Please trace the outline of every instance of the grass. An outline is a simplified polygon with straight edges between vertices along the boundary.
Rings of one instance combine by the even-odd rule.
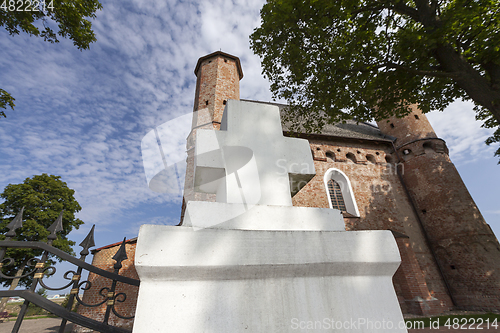
[[[25,320],[37,319],[50,318],[59,318],[58,316],[49,314],[48,315],[44,315],[30,316],[26,316],[22,319]],[[16,317],[12,317],[7,321],[15,321],[17,320],[17,316]]]
[[[30,303],[26,312],[25,319],[29,319],[52,318],[57,318],[57,316],[53,315],[44,309],[39,307],[32,303]],[[24,301],[18,302],[11,302],[7,303],[5,310],[9,313],[9,321],[16,320],[21,307]],[[60,304],[64,302],[64,298],[59,299],[52,300],[52,301]]]

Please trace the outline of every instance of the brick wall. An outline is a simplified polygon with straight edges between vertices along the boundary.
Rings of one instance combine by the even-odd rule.
[[[397,167],[404,174],[404,166],[397,162],[387,163],[387,160],[398,161],[391,144],[339,138],[309,139],[312,154],[313,153],[316,175],[292,200],[294,206],[316,207],[329,208],[327,190],[324,181],[324,175],[331,167],[343,171],[349,179],[359,211],[360,217],[345,216],[346,230],[392,230],[409,237],[404,248],[400,248],[402,265],[394,280],[395,287],[403,310],[408,313],[428,314],[446,311],[452,306],[445,284],[423,234],[413,208],[397,173]],[[403,292],[405,285],[415,289],[410,293]]]
[[[450,286],[451,291],[458,306],[469,309],[500,309],[500,247],[496,238],[482,216],[466,188],[460,176],[446,154],[438,153],[431,149],[427,149],[422,155],[408,156],[405,162],[406,170],[404,177],[420,211],[422,221],[443,272]],[[417,151],[417,146],[422,142],[418,142],[403,147],[412,151],[410,155]]]
[[[136,307],[138,291],[138,287],[118,282],[115,294],[122,293],[126,293],[126,298],[124,302],[117,301],[124,299],[118,295],[115,304],[115,311],[122,316],[128,317],[134,316]],[[100,290],[105,287],[110,288],[113,281],[90,272],[88,280],[91,284],[90,288],[84,291],[83,301],[87,304],[96,304],[103,301],[104,297],[99,294]],[[93,251],[94,256],[92,261],[92,265],[110,272],[114,272],[113,266],[115,262],[112,258],[116,253],[121,244],[120,243],[103,248],[97,251]],[[128,259],[122,261],[122,267],[119,272],[120,275],[136,279],[139,279],[134,266],[134,261],[136,245],[136,240],[132,240],[127,242],[125,246]],[[96,307],[86,307],[79,304],[77,312],[80,314],[99,321],[103,320],[106,310],[106,303]],[[116,316],[111,312],[108,323],[111,325],[131,329],[133,325],[133,319],[122,319]],[[76,325],[72,331],[78,333],[89,332],[93,332],[92,330]],[[102,293],[106,296],[107,289]]]
[[[455,167],[449,158],[445,142],[437,137],[427,119],[415,106],[412,113],[403,119],[390,119],[379,123],[379,126],[385,134],[397,137],[395,144],[398,153],[403,161],[404,169],[403,179],[417,208],[417,212],[422,223],[421,227],[427,236],[430,246],[436,259],[434,265],[438,265],[447,282],[449,291],[457,306],[464,309],[491,310],[500,310],[500,244],[480,213]],[[421,263],[424,272],[427,267]]]
[[[393,281],[398,294],[401,306],[405,313],[411,313],[429,316],[438,314],[451,307],[451,302],[446,294],[442,295],[439,299],[433,296],[429,290],[422,271],[410,243],[409,238],[396,235],[396,239],[401,258],[401,264],[393,277]],[[443,298],[449,303],[447,304],[443,299]]]

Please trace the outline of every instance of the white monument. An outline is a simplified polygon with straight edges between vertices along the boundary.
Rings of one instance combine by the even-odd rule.
[[[217,202],[189,201],[182,226],[143,225],[140,230],[135,257],[135,266],[141,280],[133,333],[168,332],[212,332],[216,333],[255,332],[314,332],[334,330],[348,332],[407,332],[392,283],[392,277],[400,263],[399,251],[390,231],[345,231],[343,218],[339,210],[291,206],[291,193],[314,176],[314,165],[307,140],[283,137],[278,108],[273,106],[229,100],[225,109],[220,131],[197,130],[195,160],[195,189],[216,194]]]

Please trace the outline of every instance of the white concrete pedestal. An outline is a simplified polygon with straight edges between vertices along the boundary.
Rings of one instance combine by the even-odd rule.
[[[255,205],[232,203],[206,202],[200,201],[191,201],[187,203],[182,227],[193,227],[195,230],[207,228],[227,229],[250,230],[262,230],[331,231],[345,231],[345,225],[343,217],[339,210],[308,207],[275,206],[259,205]]]
[[[141,282],[133,333],[172,332],[180,333],[197,332],[231,333],[240,332],[317,332],[334,330],[344,332],[405,332],[403,319],[392,283],[392,277],[400,262],[399,252],[395,241],[390,231],[369,231],[349,232],[327,231],[280,231],[209,229],[196,230],[188,227],[142,225],[134,260]]]
[[[400,262],[398,248],[390,231],[345,232],[343,218],[339,210],[299,207],[293,207],[291,196],[316,174],[308,141],[302,139],[283,137],[279,108],[275,106],[228,100],[219,131],[196,130],[194,186],[196,190],[217,194],[217,202],[187,202],[183,227],[143,225],[140,230],[135,257],[135,266],[141,281],[133,333],[173,332],[178,333],[229,333],[252,332],[257,333],[338,331],[343,332],[407,332],[392,283],[392,277]],[[298,181],[299,187],[290,187]]]

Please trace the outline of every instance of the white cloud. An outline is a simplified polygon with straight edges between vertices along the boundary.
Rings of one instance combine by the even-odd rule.
[[[446,142],[450,151],[450,156],[455,163],[464,163],[493,156],[495,150],[493,146],[489,147],[484,144],[485,140],[493,133],[492,129],[481,128],[482,123],[475,120],[475,113],[473,110],[473,104],[469,102],[456,101],[449,106],[444,112],[430,112],[427,116],[439,138],[443,138]]]
[[[128,234],[132,234],[137,235],[139,231],[140,226],[144,224],[163,225],[168,225],[172,226],[176,225],[180,222],[179,221],[171,217],[165,216],[153,216],[153,217],[132,223],[128,226],[127,231]]]

